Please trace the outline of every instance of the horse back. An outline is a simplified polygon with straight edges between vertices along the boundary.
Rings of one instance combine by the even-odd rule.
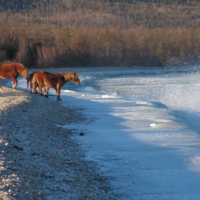
[[[0,64],[0,77],[3,78],[7,78],[16,77],[20,74],[21,74],[25,69],[27,74],[27,70],[22,64],[18,63],[3,63],[5,64]]]
[[[10,78],[10,77],[14,76],[14,77],[18,75],[17,71],[14,69],[16,68],[14,68],[9,64],[5,63],[7,64],[0,64],[0,77],[6,79],[6,78]]]
[[[58,74],[45,73],[44,80],[44,84],[49,87],[57,89],[55,88],[59,87],[62,87],[64,84],[64,79],[62,75]]]
[[[58,79],[58,75],[57,74],[53,74],[45,71],[42,71],[38,72],[34,74],[34,78],[37,82],[39,84],[43,84],[47,87],[52,88],[56,88],[57,86]]]

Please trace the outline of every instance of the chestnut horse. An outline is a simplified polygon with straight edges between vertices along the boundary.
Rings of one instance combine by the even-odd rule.
[[[32,72],[29,76],[27,80],[27,83],[31,82],[30,83],[30,90],[32,93],[36,93],[36,87],[38,87],[38,92],[41,96],[42,94],[42,87],[46,88],[45,89],[44,96],[48,98],[49,88],[54,88],[57,94],[57,101],[61,101],[60,94],[62,86],[67,82],[70,81],[74,82],[76,84],[80,84],[80,81],[76,73],[74,72],[60,72],[56,74],[53,74],[45,71],[41,71],[39,72]]]
[[[23,78],[27,80],[28,72],[27,68],[25,68],[22,64],[18,63],[11,63],[9,64],[0,64],[0,78],[4,79],[8,79],[8,78],[12,79],[12,88],[14,88],[15,89],[17,85],[17,78],[20,73],[23,77]]]

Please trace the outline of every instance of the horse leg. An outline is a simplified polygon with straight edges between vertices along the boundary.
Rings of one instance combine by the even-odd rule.
[[[30,83],[30,93],[37,94],[39,92],[36,91],[37,85],[36,83]]]
[[[35,83],[31,83],[31,85],[30,92],[34,94],[37,94],[36,90],[37,84]]]
[[[33,89],[33,84],[31,82],[29,85],[30,89],[29,87],[30,91],[31,94]]]
[[[42,97],[42,84],[40,82],[38,85],[38,92]]]
[[[15,89],[16,89],[17,84],[18,82],[16,78],[12,78],[12,82],[13,80],[12,84],[12,88]]]
[[[60,97],[61,96],[57,96],[57,101],[62,101]]]
[[[57,90],[56,88],[57,96],[57,101],[62,101],[60,97],[61,87],[60,85],[57,85]]]
[[[48,87],[44,87],[44,96],[48,98],[49,88]]]

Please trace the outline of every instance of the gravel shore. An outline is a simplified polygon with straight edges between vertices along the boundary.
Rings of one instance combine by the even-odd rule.
[[[15,90],[4,86],[2,91],[0,88],[0,180],[0,199],[7,200],[29,200],[34,199],[57,200],[96,200],[117,199],[117,195],[113,194],[109,184],[109,180],[101,174],[96,164],[85,160],[83,152],[72,136],[74,134],[72,130],[67,130],[58,125],[65,125],[66,123],[82,121],[84,118],[79,110],[64,107],[58,103],[38,95],[30,94],[29,92],[17,89]]]

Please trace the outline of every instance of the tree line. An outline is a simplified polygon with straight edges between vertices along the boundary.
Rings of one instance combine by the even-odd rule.
[[[124,29],[136,27],[154,28],[179,27],[200,27],[200,14],[199,10],[200,4],[199,0],[80,0],[25,0],[0,0],[0,23],[6,23],[7,25],[14,26],[18,24],[25,27],[35,25],[47,25],[52,28],[63,28],[65,27],[69,29],[85,29],[113,27],[119,27]]]
[[[169,28],[165,29],[159,28],[154,29],[140,28],[124,29],[116,28],[94,29],[90,30],[84,29],[75,30],[71,31],[67,29],[57,30],[51,31],[47,28],[39,29],[36,26],[34,29],[26,30],[20,28],[6,31],[0,30],[1,37],[0,48],[0,61],[3,62],[7,60],[16,60],[25,64],[30,67],[37,68],[60,67],[64,66],[68,67],[79,66],[132,66],[136,65],[151,66],[174,65],[186,63],[190,64],[199,62],[200,38],[200,29],[190,28]]]
[[[132,66],[136,65],[151,66],[194,64],[200,62],[200,14],[199,12],[200,2],[196,0],[90,0],[60,0],[56,1],[50,0],[12,0],[8,1],[4,0],[0,0],[0,62],[16,61],[24,63],[27,67],[39,68],[58,67],[89,66]]]

